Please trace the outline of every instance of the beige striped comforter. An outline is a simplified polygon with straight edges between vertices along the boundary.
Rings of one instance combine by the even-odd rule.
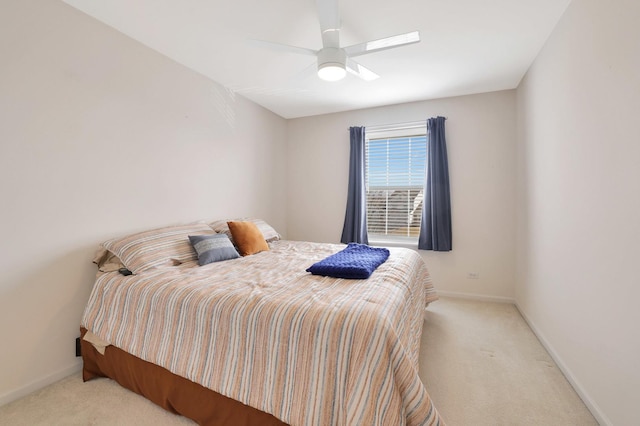
[[[421,256],[410,249],[390,248],[390,258],[367,280],[343,280],[310,275],[304,271],[313,263],[345,247],[340,245],[285,241],[271,243],[269,252],[198,267],[196,262],[188,262],[179,266],[158,268],[127,278],[113,271],[98,278],[83,316],[82,325],[100,338],[142,359],[158,365],[224,395],[271,414],[292,426],[323,425],[438,425],[440,420],[418,375],[418,353],[425,303],[437,299]]]

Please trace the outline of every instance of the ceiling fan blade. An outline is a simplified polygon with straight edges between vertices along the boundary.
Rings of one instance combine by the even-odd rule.
[[[332,47],[339,48],[339,32],[341,25],[339,11],[338,0],[316,0],[316,3],[322,36],[323,43],[323,47]]]
[[[347,71],[353,74],[366,81],[372,81],[380,77],[377,74],[350,58],[347,58],[346,67]]]
[[[407,33],[362,43],[346,47],[344,49],[348,57],[354,57],[379,51],[417,43],[420,41],[420,36],[418,31],[415,31]]]
[[[340,20],[339,11],[338,0],[316,0],[316,4],[321,30],[323,32],[327,30],[333,30],[340,29]]]
[[[249,44],[255,47],[268,49],[274,51],[289,53],[293,53],[311,56],[316,56],[318,51],[311,49],[277,43],[267,41],[259,40],[251,40],[246,40]]]

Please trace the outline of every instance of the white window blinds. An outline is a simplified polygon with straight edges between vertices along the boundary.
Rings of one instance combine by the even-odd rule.
[[[365,152],[366,169],[367,229],[370,236],[381,238],[406,238],[417,239],[419,234],[423,200],[426,160],[426,129],[422,128],[390,131],[367,132]]]

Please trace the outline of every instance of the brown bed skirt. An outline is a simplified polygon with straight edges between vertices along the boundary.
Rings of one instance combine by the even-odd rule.
[[[83,382],[96,377],[109,377],[124,387],[141,395],[172,413],[176,413],[191,419],[201,425],[221,426],[226,425],[249,426],[288,426],[269,414],[222,395],[180,376],[176,375],[161,367],[138,358],[114,346],[108,346],[102,356],[92,344],[81,339],[81,350],[83,361]],[[81,337],[86,333],[86,329],[81,328]]]

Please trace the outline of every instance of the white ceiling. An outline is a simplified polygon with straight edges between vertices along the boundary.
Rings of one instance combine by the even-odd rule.
[[[322,47],[315,0],[63,0],[69,4],[151,48],[204,75],[285,118],[291,118],[391,104],[516,88],[571,0],[340,0],[341,30],[341,45],[345,46],[416,30],[420,31],[422,41],[416,44],[359,57],[358,61],[379,75],[379,79],[367,83],[349,74],[343,81],[331,83],[317,79],[314,57],[264,50],[251,45],[247,40],[257,39],[316,49]]]

